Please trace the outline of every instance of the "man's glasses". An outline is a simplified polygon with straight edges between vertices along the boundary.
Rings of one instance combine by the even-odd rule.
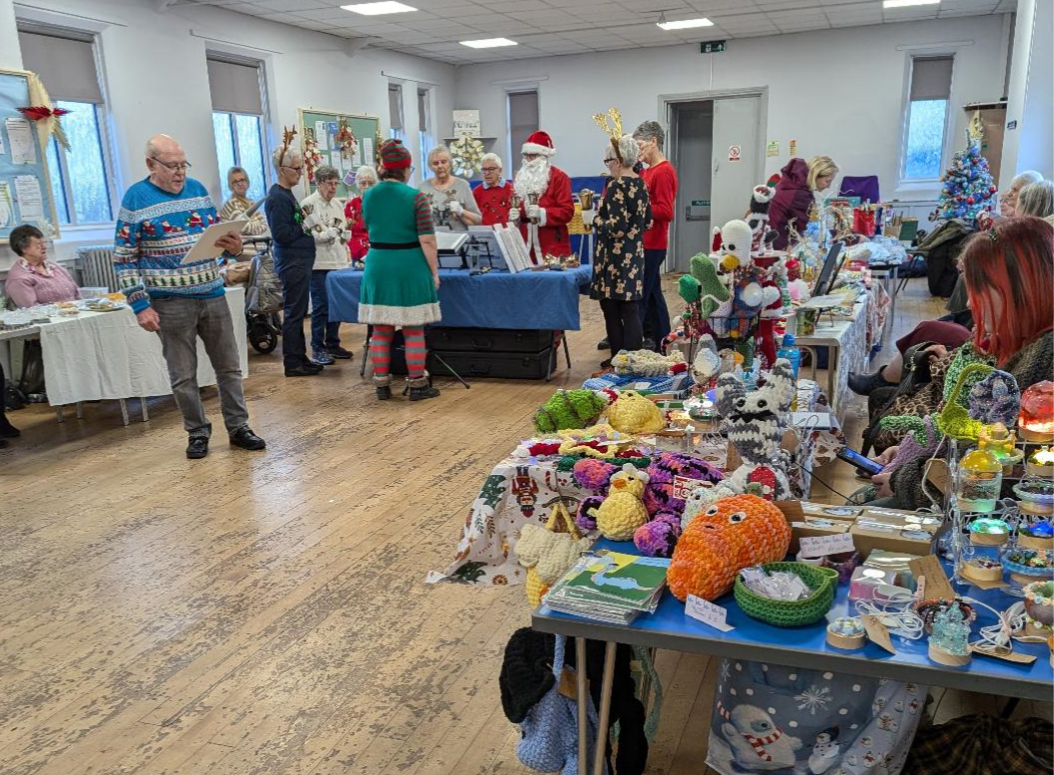
[[[494,167],[482,167],[481,169],[483,173],[492,172],[496,172],[500,170],[502,168]]]
[[[303,166],[296,166],[282,165],[281,164],[282,168],[293,170],[297,172],[302,172],[303,168]]]
[[[185,171],[193,166],[188,162],[168,163],[156,158],[157,157],[149,157],[154,161],[171,171]]]

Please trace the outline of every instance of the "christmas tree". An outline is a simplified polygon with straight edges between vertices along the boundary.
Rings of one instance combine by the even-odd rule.
[[[981,154],[981,137],[979,132],[967,131],[967,148],[955,155],[950,166],[942,178],[942,188],[939,205],[931,220],[940,220],[960,219],[972,223],[981,212],[994,210],[996,188],[989,170],[988,162]]]

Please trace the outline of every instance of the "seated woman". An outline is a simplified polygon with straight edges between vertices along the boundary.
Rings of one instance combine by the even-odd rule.
[[[373,166],[364,165],[357,169],[355,179],[355,183],[360,192],[358,196],[348,199],[344,209],[344,214],[352,233],[347,243],[352,263],[362,262],[369,250],[369,236],[362,215],[362,204],[364,193],[377,183],[377,172]]]
[[[993,228],[972,236],[963,253],[962,261],[969,305],[976,323],[972,344],[976,352],[993,358],[997,368],[1013,375],[1022,391],[1038,382],[1051,379],[1054,368],[1054,297],[1048,290],[1054,285],[1054,226],[1039,218],[1025,216],[997,221]],[[884,505],[908,510],[930,505],[923,488],[925,458],[902,464],[892,473],[881,473],[871,478]],[[943,379],[946,369],[934,368],[933,389],[927,393],[943,396]],[[892,445],[876,459],[887,465],[900,449]],[[932,412],[940,411],[942,404],[938,402],[925,410]]]
[[[773,245],[778,250],[785,250],[788,246],[791,225],[799,233],[804,234],[809,221],[809,213],[820,192],[829,189],[840,169],[829,156],[815,156],[807,162],[800,158],[792,158],[783,169],[769,208],[769,227],[779,233]]]
[[[5,286],[6,295],[18,307],[23,308],[37,305],[76,300],[81,297],[78,287],[67,270],[59,264],[49,261],[47,257],[47,243],[42,232],[33,225],[21,225],[12,231],[9,239],[11,248],[19,258],[9,271]]]
[[[1022,188],[1018,196],[1015,208],[1015,215],[1020,216],[1030,215],[1045,219],[1054,214],[1054,181],[1045,181],[1041,180],[1030,184]]]
[[[246,196],[250,185],[250,180],[244,168],[238,166],[230,167],[227,176],[228,187],[232,195],[223,205],[218,214],[220,221],[231,221],[246,218],[245,213],[253,206],[254,202]],[[249,218],[249,223],[242,228],[241,234],[246,237],[266,237],[270,235],[266,219],[261,206]],[[256,248],[247,241],[242,255],[246,260],[256,253]]]

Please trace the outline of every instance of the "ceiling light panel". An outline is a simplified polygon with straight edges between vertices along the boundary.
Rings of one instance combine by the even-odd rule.
[[[485,49],[519,45],[514,41],[504,38],[492,38],[490,39],[484,39],[464,41],[460,41],[461,45],[476,49]]]
[[[698,18],[675,21],[662,21],[657,23],[657,26],[664,30],[679,30],[713,26],[714,24],[709,18]]]
[[[393,0],[386,0],[382,2],[376,2],[345,5],[341,6],[344,10],[363,15],[372,16],[412,12],[417,11],[418,9]]]

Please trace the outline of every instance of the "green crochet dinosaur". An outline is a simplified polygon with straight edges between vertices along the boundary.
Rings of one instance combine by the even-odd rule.
[[[689,304],[699,302],[701,315],[704,319],[709,317],[731,300],[731,290],[721,281],[714,263],[706,253],[699,253],[691,258],[691,273],[683,275],[679,281],[679,295]]]

